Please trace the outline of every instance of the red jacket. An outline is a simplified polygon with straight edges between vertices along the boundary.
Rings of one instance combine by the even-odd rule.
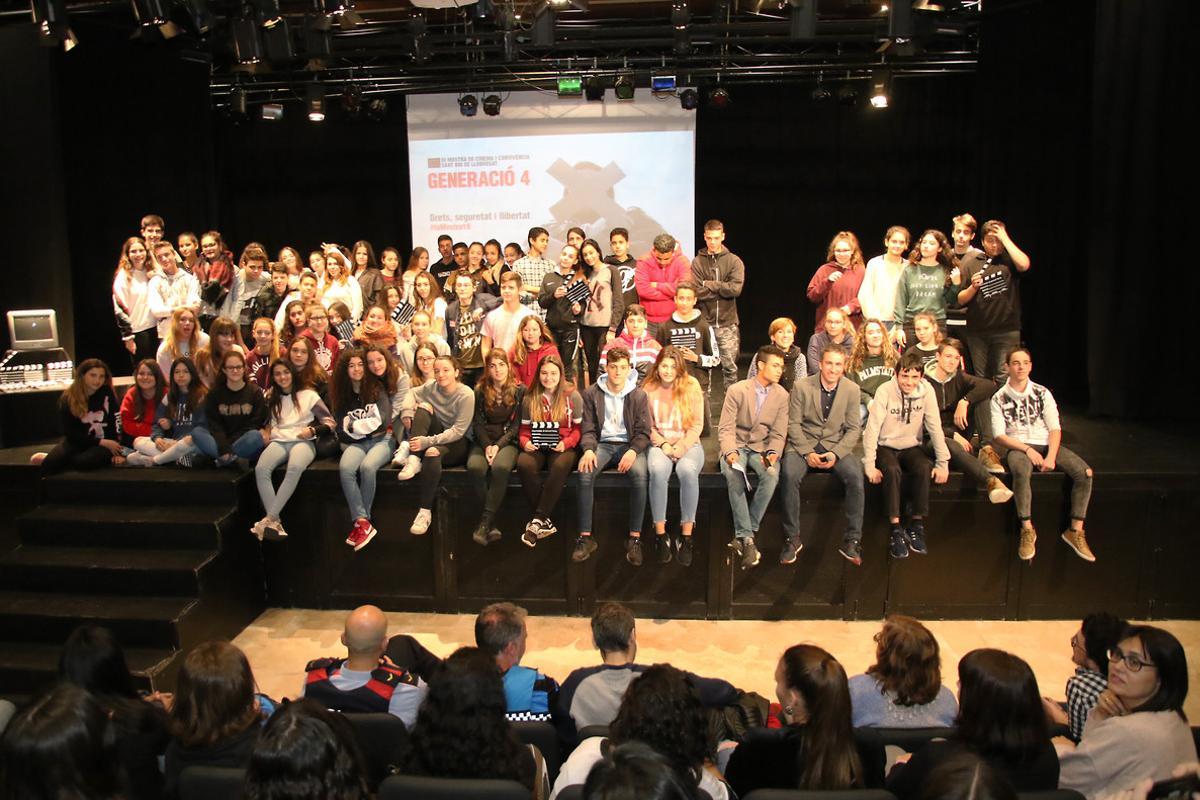
[[[513,359],[513,353],[510,351],[510,359],[516,371],[517,379],[528,388],[532,388],[536,380],[538,365],[545,356],[550,355],[561,356],[559,351],[553,342],[544,342],[539,349],[527,353],[524,363],[518,364]]]
[[[640,302],[646,307],[648,321],[655,323],[665,321],[675,310],[674,300],[675,288],[679,282],[690,278],[690,262],[677,249],[670,264],[665,268],[660,266],[655,256],[656,251],[652,250],[636,262],[635,283]]]
[[[122,401],[119,412],[121,443],[127,446],[132,446],[133,441],[139,437],[149,437],[153,431],[156,420],[156,414],[161,397],[143,401],[141,412],[142,417],[140,421],[135,418],[140,391],[136,385],[129,388]]]
[[[849,320],[857,332],[862,322],[862,314],[858,294],[865,275],[865,266],[852,269],[844,269],[834,263],[826,263],[816,271],[807,288],[807,296],[810,301],[817,304],[815,332],[821,332],[824,328],[825,315],[830,308],[849,307],[851,311]],[[835,282],[829,282],[829,276],[835,272],[840,272],[843,276]]]
[[[572,392],[567,398],[567,408],[563,419],[559,421],[559,435],[565,451],[571,450],[578,446],[581,435],[581,428],[574,418],[582,415],[582,409],[581,398],[577,392]],[[527,394],[523,403],[521,423],[519,429],[518,438],[519,446],[522,452],[531,439],[531,419],[530,404],[534,402],[542,403],[543,410],[548,413],[549,409],[544,393],[531,391]]]

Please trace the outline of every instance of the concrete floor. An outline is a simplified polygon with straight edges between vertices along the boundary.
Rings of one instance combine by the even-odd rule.
[[[700,675],[723,678],[742,689],[774,699],[774,667],[781,652],[793,643],[808,642],[819,644],[839,659],[850,676],[863,672],[874,660],[873,634],[880,628],[880,622],[804,621],[711,621],[642,619],[638,621],[639,663],[667,662]],[[345,612],[270,608],[234,639],[249,658],[261,690],[276,699],[300,695],[306,661],[323,656],[345,656],[339,641]],[[1062,699],[1066,680],[1073,672],[1069,640],[1078,628],[1078,621],[927,621],[942,647],[943,681],[953,689],[957,681],[957,662],[966,652],[979,647],[993,647],[1013,652],[1031,663],[1043,695]],[[576,617],[530,617],[527,653],[522,663],[562,681],[572,669],[597,663],[600,659],[591,642],[589,619]],[[446,656],[463,644],[473,644],[473,615],[389,613],[389,633],[408,633],[437,655]],[[1200,621],[1160,621],[1153,624],[1168,629],[1179,638],[1189,656],[1190,692],[1185,708],[1190,719],[1200,720],[1200,661]]]

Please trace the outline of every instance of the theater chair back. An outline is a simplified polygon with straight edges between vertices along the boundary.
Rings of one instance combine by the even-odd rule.
[[[539,721],[519,721],[511,724],[514,731],[522,743],[535,745],[541,753],[545,763],[546,772],[551,786],[556,782],[562,759],[557,731],[550,723]]]
[[[486,780],[397,775],[393,775],[384,780],[380,787],[378,800],[530,800],[531,792],[516,781],[502,780]]]
[[[855,729],[854,733],[856,740],[861,744],[873,744],[896,747],[908,753],[915,753],[933,739],[949,739],[954,735],[954,729],[938,727],[928,728],[886,728],[864,727]]]
[[[239,800],[243,795],[242,791],[245,780],[246,770],[242,768],[236,768],[201,766],[190,766],[181,771],[179,782],[179,800],[210,800],[215,797],[224,800]]]
[[[407,747],[409,736],[406,728],[400,719],[388,713],[346,713],[342,715],[349,721],[354,731],[357,742],[366,762],[368,783],[372,791],[376,790],[384,779],[392,772],[392,767],[398,765],[400,755]]]
[[[884,790],[877,789],[814,791],[771,789],[757,789],[748,794],[741,800],[898,800],[893,794]]]

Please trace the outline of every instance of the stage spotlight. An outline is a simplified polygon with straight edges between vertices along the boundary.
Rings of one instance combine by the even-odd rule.
[[[284,115],[284,106],[279,103],[265,103],[261,108],[260,117],[265,121],[278,121],[282,119]]]
[[[350,30],[363,22],[363,18],[356,12],[354,0],[317,0],[317,7],[324,15],[326,27],[330,27],[333,21],[337,21],[343,30]]]
[[[471,94],[467,94],[459,97],[458,102],[460,114],[465,117],[472,117],[476,116],[478,109],[478,101],[475,95]]]
[[[689,88],[682,90],[679,94],[679,99],[681,107],[685,110],[695,110],[699,104],[699,99],[698,92],[693,88]]]
[[[319,83],[314,81],[306,86],[306,104],[308,115],[308,119],[313,122],[321,122],[325,120],[325,94],[324,87]]]
[[[872,71],[870,103],[873,108],[888,108],[890,99],[891,74],[889,69],[883,68]]]
[[[672,74],[652,74],[650,80],[652,93],[656,95],[667,94],[675,94],[677,85],[676,76]]]
[[[238,122],[243,122],[248,120],[248,99],[246,90],[242,87],[238,86],[232,90],[230,97],[230,104],[229,109],[231,117]]]
[[[253,18],[240,17],[230,20],[230,27],[233,40],[233,48],[236,61],[240,64],[256,64],[262,61],[263,55],[262,45],[259,38],[258,29]]]
[[[837,93],[837,98],[840,104],[848,106],[852,106],[856,104],[858,97],[857,89],[851,83],[845,83],[839,89]]]
[[[347,117],[355,118],[361,115],[363,104],[363,93],[361,87],[354,83],[347,83],[342,92],[341,99],[341,106],[344,113]]]
[[[388,102],[385,98],[372,98],[366,105],[366,115],[369,120],[373,122],[379,122],[385,119],[387,115],[389,107]]]
[[[214,20],[206,0],[186,0],[183,4],[189,19],[196,33],[201,36],[206,36],[212,28]]]
[[[279,0],[254,0],[253,4],[261,26],[268,29],[277,25],[282,21],[282,17],[279,4]]]
[[[132,4],[134,13],[140,27],[139,32],[143,39],[153,40],[159,38],[166,39],[174,38],[180,32],[178,28],[170,19],[169,11],[164,0],[133,0]]]
[[[725,109],[731,102],[731,98],[729,92],[724,88],[719,86],[709,92],[708,97],[708,102],[709,106],[715,109]]]
[[[287,19],[280,18],[275,24],[263,30],[262,34],[267,60],[276,63],[284,63],[292,61],[295,57],[295,52]]]
[[[830,101],[832,98],[832,94],[820,81],[812,91],[811,96],[812,101],[816,103],[824,103]]]
[[[582,78],[578,75],[560,75],[557,80],[557,93],[560,98],[569,97],[578,97],[582,95]]]
[[[791,4],[790,21],[790,34],[792,39],[804,41],[816,39],[816,24],[817,20],[816,7],[817,0],[790,0]]]
[[[606,80],[602,77],[597,75],[587,76],[585,87],[585,96],[588,101],[603,101],[606,88]]]
[[[633,101],[635,94],[635,77],[633,71],[625,71],[618,74],[615,80],[614,87],[614,92],[617,100],[622,101]]]
[[[671,23],[675,30],[682,30],[686,29],[690,21],[690,13],[686,2],[682,0],[677,0],[672,5],[671,13],[670,17]]]
[[[62,46],[65,52],[69,52],[78,42],[68,23],[64,0],[34,0],[32,7],[33,20],[38,27],[40,40],[43,45],[49,47]]]
[[[482,103],[485,115],[494,117],[500,115],[501,107],[503,102],[500,96],[496,94],[491,94],[484,97]]]
[[[414,13],[408,23],[408,32],[412,39],[412,49],[415,62],[419,65],[423,65],[428,62],[431,54],[427,36],[427,25],[424,15]]]
[[[550,47],[554,45],[556,16],[555,12],[547,6],[542,9],[535,15],[532,27],[532,45],[536,47]]]

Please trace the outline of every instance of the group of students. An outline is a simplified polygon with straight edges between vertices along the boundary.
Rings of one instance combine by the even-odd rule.
[[[1018,793],[1072,789],[1090,800],[1144,799],[1152,782],[1198,773],[1196,744],[1183,710],[1189,687],[1186,653],[1176,636],[1158,627],[1128,624],[1107,613],[1088,614],[1070,641],[1075,673],[1067,682],[1065,701],[1042,696],[1031,665],[1014,653],[992,648],[973,648],[959,659],[957,693],[944,686],[939,642],[920,620],[890,615],[876,634],[874,661],[864,672],[851,678],[833,654],[813,643],[785,648],[774,668],[773,699],[665,664],[638,665],[636,621],[627,607],[611,602],[598,605],[590,621],[593,641],[604,663],[578,667],[561,685],[520,663],[528,636],[525,610],[506,602],[486,607],[476,619],[475,646],[460,647],[443,660],[406,634],[387,637],[386,617],[371,605],[350,613],[342,639],[349,658],[320,659],[307,665],[302,696],[279,702],[258,691],[247,656],[233,644],[214,640],[197,645],[183,660],[174,694],[138,694],[119,643],[108,629],[86,624],[71,632],[61,652],[58,683],[18,710],[0,700],[0,784],[11,797],[119,797],[141,800],[187,796],[188,767],[242,768],[246,797],[368,798],[388,774],[517,782],[536,800],[550,800],[581,784],[584,798],[732,799],[759,790],[833,791],[884,787],[900,800],[939,797],[1016,798]],[[555,778],[540,748],[521,739],[511,721],[528,717],[530,693],[542,693],[541,715],[556,723],[562,759]],[[369,759],[345,712],[382,711],[398,717],[409,733],[401,738],[374,724]],[[905,728],[922,731],[899,757],[885,750]]]
[[[672,236],[660,234],[643,260],[628,257],[628,232],[614,228],[609,257],[580,228],[572,228],[557,264],[546,259],[548,233],[530,228],[527,247],[439,242],[439,262],[417,247],[403,273],[391,247],[378,268],[371,244],[323,245],[301,270],[297,251],[285,247],[266,281],[266,249],[252,242],[234,266],[218,232],[179,236],[180,253],[162,237],[162,219],[150,214],[123,248],[113,294],[119,322],[128,322],[142,306],[166,328],[152,356],[135,361],[135,384],[118,404],[104,364],[85,360],[62,401],[65,441],[45,458],[44,469],[89,468],[115,461],[144,466],[256,460],[256,478],[266,515],[252,529],[259,538],[284,538],[280,513],[312,460],[336,455],[353,526],[346,543],[360,550],[377,534],[370,517],[378,470],[391,460],[404,481],[420,475],[419,506],[410,531],[426,533],[442,468],[465,465],[484,505],[472,538],[482,546],[502,536],[494,522],[512,472],[517,472],[533,514],[521,538],[530,547],[558,530],[553,514],[569,475],[578,474],[578,533],[571,557],[584,561],[598,548],[591,532],[594,476],[611,465],[630,482],[626,559],[642,564],[642,517],[649,497],[659,562],[691,563],[713,371],[721,367],[726,391],[717,429],[721,472],[727,480],[735,530],[732,545],[746,568],[760,561],[755,535],[778,481],[783,478],[783,563],[794,563],[806,540],[800,529],[799,484],[810,471],[833,471],[846,486],[846,528],[840,552],[855,565],[862,560],[863,479],[883,486],[893,558],[925,552],[930,479],[944,484],[951,464],[978,482],[993,503],[1016,499],[1022,560],[1035,555],[1029,480],[1033,471],[1063,470],[1073,481],[1070,524],[1062,537],[1082,559],[1095,560],[1083,531],[1092,470],[1061,443],[1061,425],[1052,393],[1029,379],[1031,356],[1019,343],[1018,279],[1031,264],[998,220],[983,224],[983,251],[971,247],[977,223],[968,214],[954,218],[953,247],[940,231],[928,230],[905,258],[910,236],[902,226],[887,230],[884,253],[865,264],[854,233],[838,232],[806,292],[818,308],[818,327],[802,351],[792,319],[775,319],[743,382],[728,367],[739,345],[736,300],[744,283],[744,264],[723,246],[723,224],[705,223],[705,247],[689,265]],[[672,472],[680,482],[679,536],[666,531],[667,489]],[[966,344],[946,337],[946,317],[956,305],[967,307]],[[142,352],[138,329],[125,325],[130,353]],[[1005,487],[1000,451],[1006,454],[1013,488]],[[146,281],[142,301],[130,289]],[[278,487],[271,472],[287,467]]]

